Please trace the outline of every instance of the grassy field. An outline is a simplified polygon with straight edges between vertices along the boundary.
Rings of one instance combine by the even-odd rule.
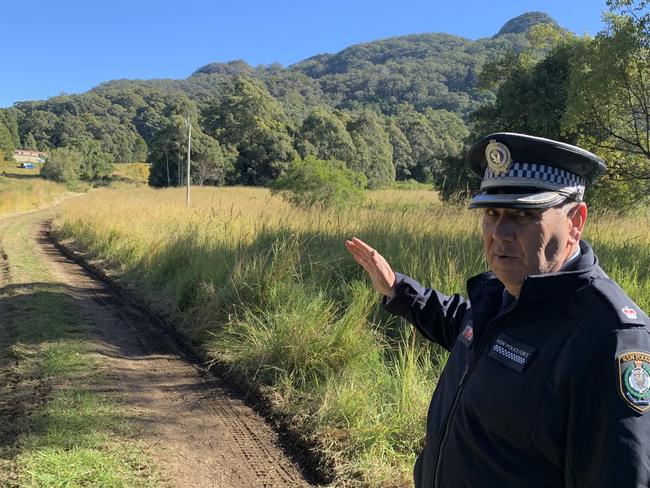
[[[396,270],[402,271],[429,285],[450,293],[464,290],[466,278],[484,270],[477,212],[442,206],[434,193],[426,190],[387,190],[370,193],[367,205],[347,211],[300,211],[290,207],[264,190],[245,188],[197,188],[193,193],[193,207],[185,210],[183,189],[154,190],[102,189],[78,201],[67,202],[56,224],[59,233],[97,258],[121,281],[177,325],[179,330],[202,347],[212,359],[228,366],[233,375],[261,385],[277,410],[291,417],[296,429],[306,433],[335,464],[338,476],[364,485],[409,486],[413,461],[423,439],[426,409],[445,357],[441,350],[425,343],[400,321],[387,316],[378,305],[378,298],[363,274],[344,249],[343,240],[355,234],[381,251]],[[605,214],[592,216],[586,234],[611,277],[619,282],[642,308],[650,309],[650,212],[626,218]]]
[[[40,174],[40,169],[43,164],[37,163],[33,163],[35,167],[34,169],[25,169],[20,167],[21,163],[13,161],[0,161],[0,174],[3,176],[13,175],[20,176],[36,176]]]
[[[136,184],[142,184],[147,185],[150,167],[149,163],[123,163],[121,164],[115,164],[114,167],[113,176],[119,181],[123,181]]]
[[[51,204],[70,191],[65,186],[33,176],[26,176],[18,177],[14,175],[0,176],[0,215],[5,215],[17,212],[37,209]]]
[[[21,169],[18,162],[0,161],[0,215],[5,215],[17,212],[37,209],[51,204],[70,191],[65,186],[39,178],[41,164],[36,164],[34,169]]]
[[[88,333],[91,326],[75,305],[67,287],[56,279],[32,236],[38,216],[34,215],[18,220],[0,221],[0,246],[10,265],[0,275],[0,486],[9,488],[50,487],[159,487],[157,475],[137,438],[140,434],[117,396],[107,389],[109,371],[96,354],[96,346]]]
[[[70,188],[65,185],[39,178],[41,164],[36,164],[34,169],[21,169],[18,162],[0,161],[0,215],[6,215],[22,211],[34,210],[50,205],[64,195],[70,192]],[[130,185],[146,185],[149,171],[149,165],[145,163],[115,164],[114,187],[126,183]],[[85,191],[89,185],[82,183],[75,183],[75,191]]]

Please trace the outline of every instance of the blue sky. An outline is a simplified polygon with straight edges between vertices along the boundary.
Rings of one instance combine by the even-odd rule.
[[[352,44],[411,33],[446,32],[474,39],[494,35],[507,20],[528,11],[544,11],[561,25],[576,33],[593,35],[602,28],[601,16],[605,8],[605,0],[493,0],[488,2],[476,0],[403,0],[398,2],[385,0],[310,0],[184,0],[173,2],[166,0],[39,0],[5,1],[0,38],[2,65],[0,72],[0,107],[7,107],[20,100],[44,99],[58,94],[83,92],[104,81],[115,79],[185,78],[199,67],[212,62],[242,59],[253,65],[277,62],[288,65],[319,53],[336,52]]]

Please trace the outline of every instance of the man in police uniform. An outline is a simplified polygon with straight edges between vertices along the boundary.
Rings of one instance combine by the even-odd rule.
[[[425,336],[451,352],[429,407],[426,444],[416,463],[414,475],[416,487],[462,488],[467,487],[650,487],[650,349],[650,320],[603,271],[590,246],[581,237],[588,211],[583,199],[585,187],[606,170],[600,158],[575,146],[522,134],[498,133],[481,138],[470,150],[466,159],[472,170],[483,178],[480,192],[469,205],[483,210],[482,226],[485,257],[491,271],[467,280],[468,299],[425,288],[411,278],[395,273],[379,253],[357,238],[346,241],[346,247],[371,278],[374,287],[384,295],[383,304],[389,312],[405,317]]]

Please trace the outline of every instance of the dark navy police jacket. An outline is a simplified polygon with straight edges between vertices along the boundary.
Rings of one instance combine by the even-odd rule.
[[[580,258],[564,272],[527,277],[518,300],[499,314],[504,287],[491,272],[468,279],[469,301],[457,295],[446,296],[398,273],[395,297],[384,299],[384,308],[411,321],[423,335],[451,352],[438,383],[429,408],[425,447],[414,468],[415,487],[471,488],[482,487],[514,488],[557,487],[650,487],[650,415],[644,389],[648,381],[646,355],[650,355],[650,320],[601,269],[590,246],[582,240]],[[640,383],[629,386],[636,373]]]

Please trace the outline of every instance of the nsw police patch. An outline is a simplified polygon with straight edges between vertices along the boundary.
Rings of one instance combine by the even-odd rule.
[[[637,412],[643,413],[650,409],[650,353],[634,351],[619,354],[616,358],[618,364],[619,378],[619,386],[620,392],[625,402]]]

